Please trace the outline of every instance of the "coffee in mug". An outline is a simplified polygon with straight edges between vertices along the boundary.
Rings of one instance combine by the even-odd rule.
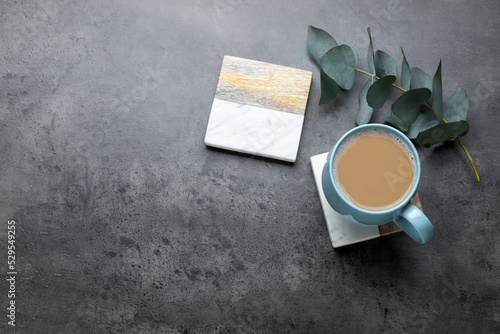
[[[383,129],[369,129],[359,132],[347,138],[340,146],[334,158],[333,172],[335,181],[343,195],[355,205],[366,210],[383,210],[393,207],[405,199],[411,190],[415,180],[416,163],[410,147],[396,135]]]

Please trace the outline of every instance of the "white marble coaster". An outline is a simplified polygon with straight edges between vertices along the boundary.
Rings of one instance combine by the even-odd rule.
[[[378,226],[367,226],[357,225],[346,220],[330,206],[325,197],[323,191],[321,179],[323,167],[324,167],[328,153],[316,155],[310,158],[312,168],[322,207],[330,237],[332,245],[335,248],[352,244],[380,237],[380,234]]]
[[[291,162],[295,162],[298,151],[306,106],[313,72],[230,56],[225,56],[223,62],[219,78],[217,89],[210,113],[205,140],[206,145],[240,152],[262,156]]]
[[[214,99],[205,137],[205,145],[273,158],[291,162],[296,160],[301,134],[304,116],[292,113],[268,109],[250,105]]]

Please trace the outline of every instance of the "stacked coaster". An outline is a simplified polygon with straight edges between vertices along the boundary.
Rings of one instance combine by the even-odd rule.
[[[224,56],[215,96],[212,106],[205,139],[205,145],[261,156],[292,162],[296,160],[302,129],[307,101],[312,78],[312,72],[298,69],[230,56]]]
[[[401,232],[401,229],[393,222],[378,226],[365,226],[352,223],[346,220],[329,205],[324,195],[321,180],[323,168],[326,162],[328,153],[324,153],[318,155],[312,156],[310,160],[316,185],[318,190],[321,204],[325,218],[332,245],[335,248],[357,243],[395,233]],[[410,201],[422,211],[422,208],[418,193]]]

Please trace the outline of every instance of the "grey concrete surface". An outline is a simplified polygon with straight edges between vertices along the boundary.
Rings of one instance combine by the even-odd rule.
[[[7,276],[8,221],[14,220],[16,225],[16,327],[7,325],[9,281],[0,280],[1,333],[500,333],[500,256],[498,131],[500,79],[498,68],[500,2],[493,0],[467,1],[367,1],[255,1],[233,0],[195,1],[1,1],[0,6],[0,277]],[[307,53],[307,25],[327,29],[339,42],[353,45],[360,52],[360,67],[366,70],[367,26],[372,28],[376,48],[388,52],[400,63],[402,45],[410,64],[432,74],[442,59],[445,97],[461,85],[472,99],[468,118],[472,130],[463,140],[475,161],[483,181],[477,182],[467,158],[457,142],[421,150],[423,174],[419,190],[424,209],[436,226],[436,237],[423,247],[401,233],[337,250],[331,247],[309,163],[310,156],[328,151],[344,132],[353,127],[357,106],[357,95],[365,79],[359,74],[352,92],[343,92],[331,104],[319,106],[319,70]],[[314,74],[297,163],[290,164],[207,148],[203,141],[222,58],[226,54],[311,70]],[[386,106],[372,120],[381,122],[389,113]]]

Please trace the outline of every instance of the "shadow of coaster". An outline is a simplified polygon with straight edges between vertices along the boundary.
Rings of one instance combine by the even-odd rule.
[[[379,226],[365,226],[352,223],[346,220],[330,206],[325,197],[323,191],[321,179],[322,171],[326,161],[328,153],[324,153],[310,157],[312,169],[321,204],[325,218],[332,246],[336,248],[353,244],[396,233],[403,232],[393,221]],[[417,191],[411,202],[423,211],[419,196]]]

